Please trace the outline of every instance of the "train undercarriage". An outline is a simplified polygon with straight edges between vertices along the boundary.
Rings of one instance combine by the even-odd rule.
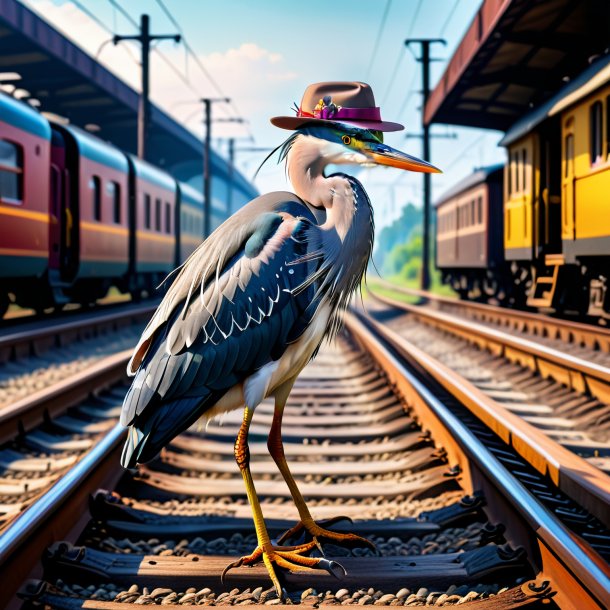
[[[527,261],[512,261],[492,269],[442,269],[442,281],[449,286],[463,299],[509,307],[545,311],[551,311],[606,321],[610,321],[610,259],[597,257],[586,259],[579,259],[574,263],[568,264],[559,256],[553,259],[546,258],[545,264],[537,265]]]
[[[167,275],[163,273],[154,273],[131,275],[120,278],[93,278],[81,279],[70,285],[55,281],[46,274],[41,278],[21,278],[7,279],[0,288],[0,320],[5,314],[12,303],[24,309],[31,309],[40,314],[49,309],[59,310],[69,303],[74,303],[84,307],[91,307],[95,305],[97,300],[104,298],[111,287],[115,287],[122,293],[130,295],[133,301],[138,302],[154,295],[162,296],[164,289],[163,285]]]

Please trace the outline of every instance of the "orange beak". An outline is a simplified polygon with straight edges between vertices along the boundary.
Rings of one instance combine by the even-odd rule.
[[[380,143],[367,143],[362,147],[361,152],[371,159],[376,165],[384,165],[394,167],[408,171],[426,173],[442,173],[441,170],[427,162]]]

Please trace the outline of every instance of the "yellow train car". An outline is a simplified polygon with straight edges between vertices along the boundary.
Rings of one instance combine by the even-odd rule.
[[[504,201],[504,244],[506,260],[510,263],[515,280],[522,283],[529,306],[578,311],[582,314],[610,317],[610,296],[607,286],[610,275],[610,55],[596,60],[579,76],[563,87],[557,94],[510,129],[500,143],[507,148],[508,160],[505,168]]]

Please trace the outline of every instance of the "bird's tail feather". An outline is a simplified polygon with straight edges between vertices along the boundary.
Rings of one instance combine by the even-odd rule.
[[[172,402],[155,404],[153,409],[147,409],[137,416],[129,427],[127,437],[121,458],[121,465],[125,468],[133,468],[139,463],[143,463],[149,461],[155,457],[161,449],[177,435],[191,426],[218,397],[213,393],[209,393],[206,397],[186,397]]]

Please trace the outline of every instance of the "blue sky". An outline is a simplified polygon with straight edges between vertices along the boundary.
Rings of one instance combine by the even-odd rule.
[[[196,99],[203,96],[229,95],[234,102],[231,106],[216,105],[216,117],[245,117],[248,125],[217,122],[213,127],[215,150],[226,155],[226,137],[237,137],[237,147],[253,146],[247,137],[254,136],[256,146],[276,146],[287,134],[269,124],[269,116],[287,114],[310,82],[330,80],[364,80],[372,86],[384,119],[402,122],[410,133],[420,130],[420,67],[403,44],[405,37],[446,37],[448,47],[435,49],[435,56],[448,60],[480,5],[481,0],[163,0],[198,59],[187,55],[183,46],[163,41],[152,57],[151,98],[199,135],[203,133]],[[137,89],[139,83],[138,46],[105,44],[112,32],[133,33],[135,28],[116,5],[137,21],[142,12],[150,13],[153,33],[173,33],[177,30],[156,0],[131,0],[127,2],[104,0],[23,0]],[[503,161],[505,152],[496,146],[501,133],[436,125],[435,133],[455,132],[457,140],[432,140],[432,160],[445,174],[433,177],[433,196],[437,196],[478,166]],[[373,201],[378,226],[384,226],[399,214],[400,206],[410,201],[421,204],[421,176],[385,168],[359,173]],[[283,169],[270,162],[255,181],[261,192],[288,189]],[[388,134],[387,143],[418,156],[422,145],[417,139],[405,139],[404,133]],[[265,154],[239,152],[236,165],[250,178]],[[436,83],[446,65],[444,61],[432,64],[432,83]],[[197,60],[214,79],[217,89],[197,64]]]

